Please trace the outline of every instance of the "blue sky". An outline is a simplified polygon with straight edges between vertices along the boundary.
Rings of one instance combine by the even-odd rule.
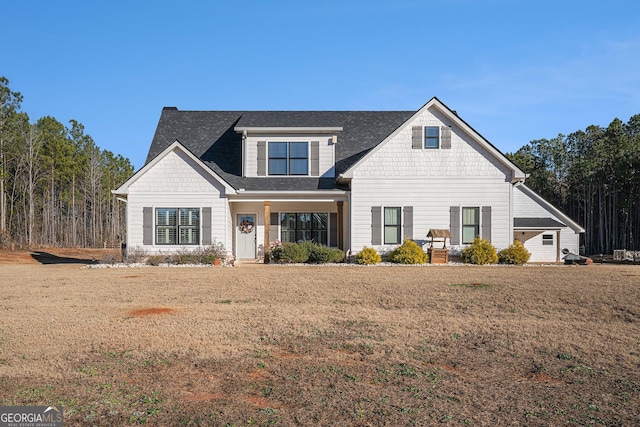
[[[606,126],[616,117],[624,121],[640,112],[640,1],[617,1],[422,0],[232,1],[5,1],[0,3],[4,41],[0,56],[0,75],[9,78],[11,89],[24,94],[22,109],[34,120],[49,114],[65,124],[71,119],[79,120],[100,147],[129,158],[137,169],[142,166],[163,106],[175,106],[184,110],[416,110],[435,95],[503,152],[513,151],[533,140],[567,134],[592,124]]]

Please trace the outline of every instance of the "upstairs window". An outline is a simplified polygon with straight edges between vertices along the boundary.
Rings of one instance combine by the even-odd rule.
[[[433,126],[425,126],[424,131],[424,148],[428,148],[435,149],[439,148],[439,134],[440,128]]]
[[[307,142],[269,142],[268,149],[268,171],[269,175],[309,175],[309,150]]]

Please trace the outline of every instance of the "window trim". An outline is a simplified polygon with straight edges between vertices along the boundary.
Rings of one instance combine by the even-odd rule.
[[[273,141],[268,141],[266,149],[267,173],[268,176],[310,176],[310,145],[309,141],[289,141],[275,140]],[[306,157],[291,157],[291,144],[306,144]],[[306,173],[291,173],[291,160],[301,160],[306,160]],[[271,148],[272,144],[286,144],[286,157],[276,157],[271,155]],[[286,169],[285,173],[272,173],[271,162],[272,158],[274,160],[285,160],[286,165]]]
[[[201,226],[202,224],[202,209],[199,207],[156,207],[154,210],[154,234],[155,244],[161,246],[199,246],[202,238]],[[158,213],[162,210],[168,211],[173,210],[175,213],[175,224],[159,225]],[[194,211],[197,212],[197,223],[194,225],[181,224],[181,216],[182,210]],[[175,230],[175,242],[160,242],[158,231],[163,230]],[[181,236],[181,230],[193,230],[196,235],[195,242],[190,243],[182,241]]]
[[[402,207],[392,206],[384,206],[382,213],[382,226],[383,240],[383,244],[387,245],[391,245],[402,244],[402,221],[403,223],[402,212],[403,212]],[[392,209],[396,210],[397,214],[398,222],[397,224],[387,224],[387,211]],[[391,242],[387,240],[387,229],[392,229],[397,228],[397,242]]]
[[[461,223],[460,230],[461,234],[460,238],[461,244],[471,244],[476,237],[480,236],[481,217],[480,216],[480,207],[468,206],[470,207],[461,207]],[[477,222],[472,224],[465,223],[465,211],[470,209],[474,209],[476,213],[475,215]],[[465,230],[471,227],[475,228],[472,240],[470,241],[465,240]]]
[[[441,144],[440,143],[441,131],[439,126],[423,126],[423,149],[439,149]],[[436,136],[431,135],[427,135],[428,129],[436,129]],[[435,146],[431,145],[427,145],[427,141],[435,141]]]
[[[545,246],[553,246],[554,244],[554,235],[552,234],[544,234],[543,232],[542,237],[542,245]]]

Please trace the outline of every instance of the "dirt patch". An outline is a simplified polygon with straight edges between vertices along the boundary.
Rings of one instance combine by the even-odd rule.
[[[175,312],[175,310],[170,308],[162,307],[152,307],[148,308],[144,308],[140,309],[132,310],[128,312],[129,315],[135,317],[141,317],[153,315],[169,314]]]
[[[0,264],[90,264],[102,262],[117,262],[121,261],[121,251],[117,249],[87,248],[69,248],[47,247],[41,247],[31,250],[16,250],[12,251],[7,249],[0,249]]]
[[[554,378],[550,375],[548,373],[542,372],[540,373],[536,373],[531,375],[530,379],[535,382],[541,383],[554,384],[561,384],[564,382],[562,381]]]
[[[200,393],[191,393],[185,396],[182,400],[186,402],[203,402],[210,401],[218,399],[222,399],[225,398],[225,394],[220,393],[198,392]]]
[[[253,406],[258,409],[267,409],[265,408],[279,409],[283,406],[277,405],[265,398],[257,396],[248,396],[245,400]]]

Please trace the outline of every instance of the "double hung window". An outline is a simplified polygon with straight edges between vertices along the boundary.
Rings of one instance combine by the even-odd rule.
[[[268,147],[268,171],[269,175],[309,175],[309,148],[307,142],[269,142]]]
[[[440,128],[435,126],[424,126],[424,148],[432,148],[436,149],[439,148],[439,134]]]
[[[384,207],[384,244],[401,244],[401,207]]]
[[[156,208],[155,212],[156,216],[156,244],[161,245],[198,245],[200,241],[200,208]]]
[[[472,243],[475,238],[479,236],[480,230],[480,209],[477,207],[462,207],[462,244],[468,244]]]

